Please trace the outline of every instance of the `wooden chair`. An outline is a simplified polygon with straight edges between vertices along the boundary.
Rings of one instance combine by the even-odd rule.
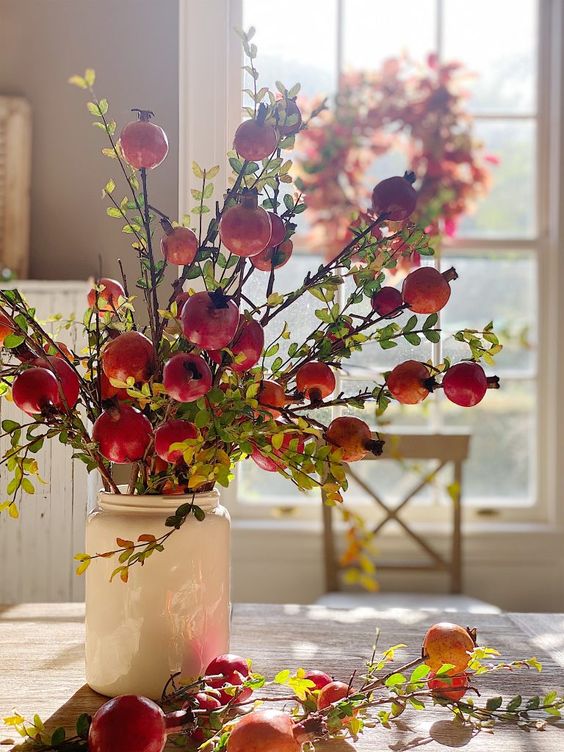
[[[27,277],[29,261],[31,147],[31,111],[29,103],[24,98],[0,96],[0,267],[7,269],[20,279]]]
[[[374,503],[385,513],[373,530],[375,536],[390,522],[395,522],[410,540],[415,543],[420,555],[417,559],[402,561],[375,561],[377,571],[393,570],[412,574],[418,572],[443,572],[448,580],[448,594],[357,592],[343,589],[332,507],[322,504],[325,577],[326,593],[317,603],[338,607],[370,606],[378,608],[414,608],[432,610],[497,611],[496,606],[462,595],[462,562],[461,507],[463,464],[469,453],[470,435],[463,431],[445,431],[438,433],[425,433],[403,432],[380,436],[386,441],[382,457],[367,456],[366,461],[398,460],[429,461],[433,464],[395,506],[384,500],[375,488],[366,482],[352,466],[348,467],[348,476],[369,495]],[[448,466],[452,467],[450,542],[448,556],[436,549],[400,515],[413,501],[419,492],[431,484],[438,473]]]

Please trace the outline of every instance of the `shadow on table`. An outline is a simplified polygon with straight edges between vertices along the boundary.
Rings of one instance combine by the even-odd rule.
[[[76,730],[74,725],[79,716],[83,713],[87,713],[93,715],[99,707],[107,701],[107,697],[95,692],[85,683],[61,706],[47,719],[43,719],[47,728],[52,730],[62,725],[68,731]]]

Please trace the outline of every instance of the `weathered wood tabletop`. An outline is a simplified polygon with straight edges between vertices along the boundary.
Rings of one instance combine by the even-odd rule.
[[[443,614],[420,612],[377,612],[366,608],[343,611],[318,606],[236,605],[234,609],[232,651],[254,659],[254,669],[271,677],[282,668],[320,668],[346,682],[354,669],[360,669],[370,653],[376,628],[381,630],[379,645],[383,648],[401,642],[408,646],[398,660],[404,662],[417,656],[420,650],[422,635],[431,623],[448,619],[478,627],[480,643],[496,647],[507,660],[535,656],[543,663],[544,671],[499,672],[479,678],[484,697],[500,694],[509,697],[518,693],[527,696],[555,689],[561,692],[564,685],[564,614]],[[16,710],[27,717],[36,712],[52,727],[63,725],[71,729],[75,718],[82,712],[93,712],[105,700],[84,685],[83,656],[83,604],[31,604],[0,607],[0,718]],[[564,727],[559,722],[543,731],[529,732],[506,726],[496,728],[494,734],[482,732],[469,738],[465,731],[450,722],[448,713],[439,707],[425,712],[406,711],[396,722],[392,731],[370,730],[354,744],[347,741],[335,741],[318,745],[317,749],[324,752],[401,751],[423,746],[427,752],[465,746],[472,752],[562,752],[564,748]],[[8,745],[15,732],[0,724],[0,744]]]

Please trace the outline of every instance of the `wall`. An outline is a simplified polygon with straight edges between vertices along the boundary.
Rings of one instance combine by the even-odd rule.
[[[170,152],[165,164],[149,176],[153,203],[174,216],[178,197],[178,0],[0,0],[0,94],[27,96],[33,108],[33,145],[30,277],[40,279],[83,279],[98,272],[98,255],[102,256],[103,272],[111,277],[119,274],[115,259],[121,256],[130,270],[134,269],[134,257],[126,236],[121,234],[119,220],[106,217],[100,191],[109,177],[116,174],[116,162],[100,155],[104,134],[90,125],[92,119],[85,107],[86,93],[67,84],[69,76],[92,66],[97,72],[96,92],[109,100],[111,114],[120,125],[131,119],[130,108],[137,107],[153,109],[169,137]]]

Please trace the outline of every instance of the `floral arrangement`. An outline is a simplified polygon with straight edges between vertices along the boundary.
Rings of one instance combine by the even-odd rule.
[[[380,653],[375,646],[365,665],[342,682],[317,669],[282,670],[270,681],[253,670],[251,662],[237,655],[221,655],[212,660],[203,676],[193,678],[173,676],[164,688],[160,704],[140,696],[130,695],[113,698],[100,707],[93,717],[84,713],[76,720],[76,734],[68,737],[65,727],[48,730],[37,715],[30,723],[17,713],[4,721],[27,739],[26,749],[42,752],[47,750],[105,752],[119,748],[120,752],[162,752],[170,735],[175,746],[205,752],[250,752],[313,752],[315,741],[331,739],[356,739],[365,732],[375,728],[385,733],[400,715],[442,707],[456,723],[458,744],[466,744],[478,731],[492,732],[495,725],[515,724],[530,734],[561,718],[564,698],[555,691],[526,698],[519,695],[506,699],[496,695],[480,701],[480,681],[485,673],[522,670],[543,670],[536,657],[504,663],[495,649],[476,645],[476,631],[444,622],[431,626],[424,636],[420,656],[399,666],[393,664],[404,644],[395,645]]]
[[[483,146],[473,135],[473,119],[466,107],[467,92],[464,87],[469,75],[459,62],[438,63],[436,55],[429,55],[425,63],[416,64],[406,56],[386,60],[379,71],[346,73],[342,77],[334,109],[322,112],[314,125],[304,132],[296,165],[296,171],[306,192],[311,224],[310,247],[331,259],[353,237],[351,227],[374,216],[362,217],[368,196],[366,173],[375,160],[396,147],[405,152],[407,163],[418,179],[418,206],[411,219],[433,235],[454,236],[459,218],[471,211],[477,199],[486,193],[491,182],[487,163],[498,163],[495,157],[485,154]]]
[[[129,567],[145,561],[192,514],[201,519],[196,493],[229,484],[235,463],[249,458],[266,471],[279,473],[302,489],[322,488],[328,503],[340,503],[346,484],[345,464],[382,451],[382,442],[359,417],[344,414],[325,424],[326,408],[362,409],[370,402],[383,412],[392,398],[408,405],[423,401],[433,389],[442,388],[449,399],[462,406],[476,405],[499,380],[485,375],[480,359],[489,364],[500,346],[490,323],[480,332],[466,330],[455,335],[469,345],[468,361],[435,365],[411,360],[397,364],[383,382],[349,395],[337,390],[336,372],[368,341],[388,350],[404,340],[414,344],[439,341],[438,312],[448,301],[456,271],[425,266],[406,276],[401,290],[384,285],[386,269],[393,269],[401,258],[432,254],[429,234],[412,221],[418,201],[412,172],[381,181],[371,194],[371,218],[361,222],[340,252],[286,292],[277,288],[277,269],[291,261],[295,217],[307,208],[302,193],[293,183],[289,151],[308,126],[294,99],[300,87],[280,88],[278,95],[257,85],[256,51],[251,32],[241,35],[253,84],[249,117],[237,129],[229,159],[232,181],[223,201],[213,201],[219,167],[192,166],[202,188],[191,191],[195,205],[180,223],[149,199],[149,175],[168,155],[167,136],[146,110],[119,131],[109,115],[108,101],[94,94],[95,73],[91,69],[69,81],[89,94],[87,108],[109,143],[101,152],[114,161],[125,188],[124,195],[111,177],[102,191],[108,213],[130,237],[139,263],[139,277],[132,285],[121,269],[121,281],[100,277],[91,289],[84,318],[60,323],[84,331],[87,347],[77,353],[49,334],[18,290],[0,290],[1,389],[28,417],[23,422],[4,420],[1,428],[12,444],[1,461],[12,475],[3,508],[16,518],[21,491],[32,493],[39,471],[36,456],[46,440],[57,440],[74,448],[74,457],[100,473],[105,490],[120,494],[113,470],[119,463],[133,466],[127,493],[193,495],[167,521],[168,530],[160,539],[142,535],[138,542],[117,540],[116,551],[77,555],[79,574],[98,556],[119,556],[118,574],[126,581]],[[303,342],[294,340],[282,314],[306,295],[318,301],[315,326]],[[251,300],[247,284],[251,275],[265,275],[265,300]],[[179,269],[171,290],[165,290],[165,269],[171,264]],[[410,315],[401,324],[393,319],[407,311]]]

